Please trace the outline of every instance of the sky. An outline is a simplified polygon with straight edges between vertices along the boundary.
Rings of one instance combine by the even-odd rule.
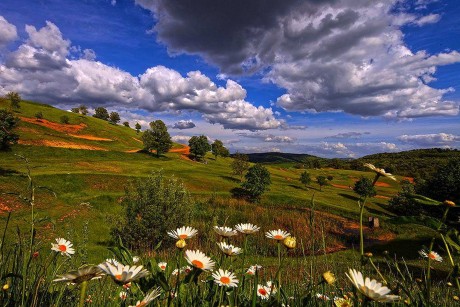
[[[0,95],[16,90],[24,98],[53,105],[66,110],[84,103],[91,109],[101,106],[120,114],[122,121],[139,122],[145,130],[151,121],[160,119],[165,122],[174,141],[186,143],[192,135],[206,135],[210,141],[219,139],[233,152],[263,152],[274,151],[311,154],[323,157],[355,158],[370,154],[436,147],[460,149],[460,7],[455,0],[184,0],[1,0],[0,5]]]

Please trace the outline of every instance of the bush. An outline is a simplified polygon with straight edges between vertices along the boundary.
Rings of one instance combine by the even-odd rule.
[[[39,113],[38,111],[35,115],[36,119],[38,120],[43,119],[43,115],[41,111]]]
[[[258,202],[265,191],[269,189],[269,185],[271,184],[270,173],[267,168],[259,164],[256,164],[248,169],[248,171],[245,176],[246,181],[242,183],[242,188],[246,190],[249,196],[251,201]]]
[[[19,120],[13,113],[4,109],[0,109],[0,150],[5,150],[9,148],[10,144],[15,144],[19,140],[19,136],[12,131],[18,126]]]
[[[375,188],[371,179],[363,177],[361,177],[355,184],[353,189],[355,193],[357,193],[360,197],[362,199],[366,197],[373,197],[377,194]]]
[[[60,117],[60,122],[64,124],[69,124],[69,117],[66,115],[64,115]]]
[[[167,178],[160,172],[156,172],[148,177],[131,182],[125,192],[122,203],[125,210],[123,219],[111,231],[113,239],[120,237],[124,244],[136,250],[150,250],[161,241],[164,240],[169,230],[174,229],[188,222],[190,218],[191,206],[191,201],[189,193],[183,183],[174,178]]]

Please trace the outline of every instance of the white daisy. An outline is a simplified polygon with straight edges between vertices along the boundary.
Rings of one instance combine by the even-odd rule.
[[[262,266],[255,264],[257,265],[254,265],[250,266],[246,272],[246,274],[251,275],[255,275],[256,271],[260,270],[262,267]]]
[[[58,278],[53,280],[55,282],[67,282],[73,284],[79,284],[85,281],[89,281],[89,280],[101,278],[104,274],[102,270],[99,267],[91,265],[85,265],[87,266],[83,266],[77,270],[68,272],[68,273],[62,275]]]
[[[141,278],[146,276],[150,273],[145,269],[143,269],[143,266],[126,266],[120,263],[116,265],[109,262],[106,262],[99,264],[99,268],[106,272],[107,274],[111,276],[116,283],[123,285]]]
[[[142,307],[146,306],[150,303],[156,298],[161,295],[161,288],[156,288],[148,294],[146,295],[142,301],[137,301],[136,305],[131,305],[128,307]]]
[[[420,250],[419,253],[422,257],[426,258],[430,258],[430,259],[438,262],[442,262],[443,260],[443,258],[436,252],[432,251],[429,253],[428,253],[424,250]]]
[[[260,230],[260,227],[257,226],[250,223],[241,223],[237,225],[236,224],[235,229],[241,233],[246,234],[252,234]]]
[[[258,286],[257,284],[257,296],[258,296],[264,300],[268,300],[270,296],[270,289],[269,289],[265,286],[259,284]]]
[[[133,263],[135,264],[139,262],[140,261],[140,257],[136,256],[135,255],[132,259]]]
[[[224,242],[219,242],[217,244],[223,253],[229,256],[232,256],[240,254],[242,251],[242,249],[238,247],[236,247],[230,244],[228,244]]]
[[[235,275],[232,273],[226,270],[219,269],[217,272],[212,273],[212,277],[214,278],[215,283],[216,283],[220,286],[233,287],[237,287],[238,282],[239,282]]]
[[[277,288],[276,287],[272,281],[267,281],[266,284],[267,290],[268,288],[271,295],[276,293],[277,292]]]
[[[107,257],[106,262],[109,262],[116,266],[119,262],[114,258],[108,258]]]
[[[237,235],[237,231],[229,227],[225,227],[225,226],[222,227],[218,226],[214,226],[214,229],[216,233],[223,237],[229,237]]]
[[[290,236],[290,233],[287,232],[280,229],[276,230],[272,230],[265,233],[266,237],[269,238],[279,241],[281,241]]]
[[[376,167],[372,164],[368,163],[365,163],[364,166],[370,169],[379,175],[381,175],[389,178],[395,181],[397,181],[396,177],[390,173],[386,173],[384,169],[381,169]]]
[[[126,300],[128,293],[125,291],[120,291],[119,295],[120,299],[124,301],[125,300]]]
[[[196,268],[203,270],[212,270],[215,264],[213,260],[212,260],[208,257],[202,252],[198,250],[192,251],[194,250],[187,250],[185,253],[185,258],[189,264]]]
[[[51,250],[62,253],[61,254],[61,255],[65,255],[69,257],[75,253],[75,251],[73,247],[72,249],[73,244],[69,241],[64,239],[65,238],[57,238],[55,239],[57,243],[51,243]]]
[[[325,301],[329,301],[330,299],[328,296],[320,293],[316,293],[316,297],[321,300]]]
[[[385,286],[381,286],[383,285],[375,280],[370,280],[367,276],[364,280],[362,273],[353,269],[349,269],[349,273],[346,275],[353,284],[357,289],[357,290],[370,299],[379,302],[392,302],[400,299],[400,297],[396,295],[390,295],[390,290]]]
[[[180,239],[184,239],[183,240],[191,238],[195,236],[198,232],[197,230],[191,227],[187,226],[184,226],[182,227],[172,231],[169,231],[167,232],[170,237],[180,240]]]
[[[165,262],[161,262],[157,264],[159,265],[157,266],[161,269],[159,270],[165,271],[167,266],[167,263]]]

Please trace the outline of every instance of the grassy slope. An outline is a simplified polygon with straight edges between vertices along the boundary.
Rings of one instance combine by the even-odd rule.
[[[185,159],[176,153],[169,153],[159,158],[143,153],[128,153],[124,151],[139,147],[140,143],[133,139],[139,137],[134,130],[121,126],[115,126],[101,120],[67,112],[43,105],[22,102],[22,107],[18,116],[33,117],[36,112],[41,111],[45,119],[59,123],[59,118],[63,115],[69,116],[71,124],[83,123],[88,126],[78,133],[111,139],[114,141],[94,141],[74,138],[64,133],[29,123],[21,123],[21,127],[30,128],[19,132],[23,141],[39,137],[49,140],[59,139],[86,145],[94,145],[102,147],[108,151],[85,150],[21,145],[14,145],[11,152],[0,152],[0,192],[20,191],[26,184],[24,162],[18,161],[14,154],[20,154],[29,158],[33,177],[37,184],[49,187],[59,196],[55,199],[43,191],[37,195],[37,208],[42,216],[50,216],[57,229],[65,229],[70,237],[74,236],[82,240],[85,235],[82,230],[86,221],[90,230],[88,237],[90,250],[100,250],[109,238],[110,219],[123,211],[118,204],[125,185],[130,178],[147,176],[153,171],[162,169],[167,175],[173,175],[182,179],[197,199],[208,199],[214,194],[223,198],[230,198],[230,189],[239,186],[239,179],[231,177],[230,158],[207,159],[208,164],[198,163]],[[334,177],[332,183],[346,187],[325,186],[320,193],[318,186],[313,183],[307,188],[301,185],[298,180],[301,171],[293,168],[286,169],[276,165],[268,166],[273,179],[270,191],[264,195],[261,206],[267,208],[276,208],[278,213],[289,215],[293,207],[301,208],[309,205],[311,199],[314,195],[316,207],[322,210],[348,217],[356,218],[358,211],[356,195],[347,187],[362,175],[372,178],[374,174],[367,172],[328,169],[310,170],[312,177],[320,175],[330,175]],[[386,199],[374,198],[369,202],[369,212],[374,215],[384,216],[390,213],[386,210]],[[17,207],[14,220],[21,225],[22,218],[28,218],[29,212],[27,207],[17,205],[13,199],[9,198],[3,201]],[[378,194],[387,197],[395,194],[399,184],[382,179],[391,186],[378,188]],[[277,220],[272,209],[271,216],[263,217],[267,223],[273,223]],[[88,202],[91,208],[79,205]],[[232,219],[237,221],[238,211],[234,211],[236,216]],[[1,219],[6,218],[3,212]],[[222,212],[222,219],[226,213]]]

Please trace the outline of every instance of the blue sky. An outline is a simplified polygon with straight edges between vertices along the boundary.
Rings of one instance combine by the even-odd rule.
[[[163,119],[167,124],[174,140],[185,143],[190,136],[204,134],[211,139],[221,139],[232,151],[253,152],[276,151],[306,153],[327,157],[356,157],[379,152],[390,152],[429,147],[460,148],[459,104],[460,100],[460,40],[460,9],[455,0],[413,0],[373,1],[361,0],[275,1],[255,0],[215,1],[131,0],[87,0],[83,1],[57,0],[2,0],[0,6],[0,94],[16,90],[26,98],[51,104],[67,109],[82,103],[94,108],[101,105],[120,113],[122,119],[131,123],[140,122],[145,129],[153,119]]]

